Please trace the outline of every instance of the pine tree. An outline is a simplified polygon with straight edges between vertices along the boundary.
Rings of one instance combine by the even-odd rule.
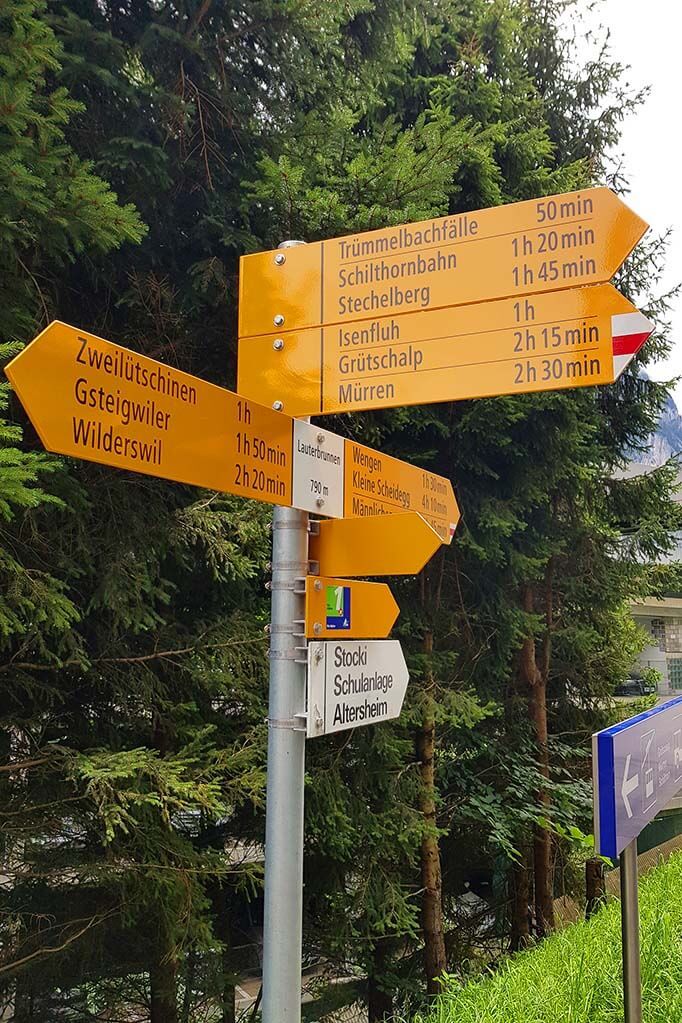
[[[6,338],[25,340],[52,314],[224,385],[234,381],[237,256],[295,236],[309,240],[512,201],[591,184],[629,104],[607,59],[578,73],[557,29],[561,3],[507,0],[311,4],[54,0],[45,5],[18,1],[0,6],[9,41],[6,71],[30,120],[13,161],[21,170],[0,251],[7,264]],[[9,876],[4,981],[18,1018],[50,1020],[62,1011],[124,1013],[137,1002],[153,1021],[189,1021],[209,1005],[231,1023],[248,924],[258,921],[261,867],[243,850],[262,841],[264,755],[267,510],[213,494],[38,455],[30,433],[6,476],[10,522],[5,643],[2,670],[8,683],[2,806]],[[514,880],[516,913],[501,929],[519,945],[529,936],[529,891],[536,882],[537,930],[550,927],[551,861],[574,826],[587,827],[586,736],[608,712],[607,698],[639,640],[623,610],[626,599],[666,580],[645,562],[666,548],[674,522],[668,469],[635,484],[612,482],[613,466],[651,429],[662,393],[629,373],[615,389],[470,402],[338,418],[334,428],[452,478],[464,516],[455,543],[417,579],[394,583],[413,680],[401,721],[311,742],[308,747],[305,950],[358,981],[327,993],[327,1004],[366,998],[372,1022],[416,1005],[442,965],[461,969],[478,939],[457,914],[466,870],[483,859],[500,881]],[[635,296],[652,272],[648,256],[628,268],[622,283]],[[33,482],[49,468],[50,505]],[[6,451],[18,448],[16,427],[8,427]],[[620,540],[623,524],[635,524],[626,545]]]
[[[48,1019],[60,988],[74,1010],[83,998],[110,1012],[136,998],[147,1002],[152,1020],[191,1013],[202,989],[221,1001],[224,1019],[231,1019],[230,989],[241,960],[228,944],[257,889],[259,863],[226,863],[223,849],[262,839],[261,803],[264,762],[264,609],[261,571],[267,557],[267,513],[260,507],[78,464],[59,480],[58,493],[70,512],[62,518],[47,513],[36,522],[44,542],[32,541],[31,552],[57,572],[75,611],[55,650],[11,660],[40,761],[22,793],[21,843],[30,838],[33,850],[12,890],[17,923],[7,957],[7,969],[30,956],[30,966],[18,973],[16,1001]],[[61,316],[136,349],[222,381],[231,356],[225,344],[237,253],[255,242],[243,214],[242,173],[289,131],[292,110],[329,98],[342,79],[358,93],[359,81],[346,67],[372,36],[364,67],[393,48],[402,2],[375,18],[365,3],[296,11],[276,5],[168,5],[48,4],[50,24],[64,48],[54,78],[81,107],[65,127],[68,143],[140,211],[150,231],[135,255],[95,252],[54,274],[52,305]],[[48,805],[59,856],[53,856],[38,809]],[[54,923],[48,934],[33,926],[34,910],[49,907]],[[342,36],[338,27],[355,23],[361,10],[363,26]],[[266,100],[273,133],[262,132]],[[235,17],[245,31],[234,35]]]
[[[572,713],[581,720],[571,743],[551,739],[568,701],[607,698],[640,642],[624,610],[628,600],[651,587],[651,566],[645,562],[668,545],[676,516],[670,497],[671,473],[640,486],[630,509],[634,521],[645,514],[647,526],[625,552],[619,542],[623,508],[612,473],[631,447],[653,427],[664,392],[628,374],[616,389],[466,402],[457,405],[344,418],[341,428],[453,479],[465,517],[452,550],[441,565],[430,565],[411,606],[407,638],[416,655],[432,632],[435,650],[454,646],[457,655],[451,678],[473,681],[480,704],[494,700],[501,711],[481,725],[494,747],[465,768],[466,784],[457,786],[464,804],[448,823],[477,821],[489,830],[488,850],[507,856],[510,874],[521,880],[528,856],[532,885],[522,884],[524,912],[516,912],[515,929],[528,932],[528,892],[535,890],[534,929],[538,935],[553,927],[555,836],[589,820],[584,741],[605,712]],[[621,95],[617,66],[572,70],[572,53],[559,41],[556,5],[452,4],[438,29],[416,47],[412,75],[393,80],[384,99],[359,117],[349,110],[336,135],[333,121],[311,160],[295,139],[284,157],[264,164],[257,206],[286,225],[285,231],[308,240],[591,185],[629,101]],[[436,777],[443,770],[437,806],[445,808],[452,800],[453,773],[447,767],[460,747],[454,736],[441,738],[435,750]],[[432,905],[423,935],[428,963],[442,963],[448,915]],[[450,595],[449,620],[435,629],[421,610],[423,586]],[[421,737],[423,766],[433,762],[434,709],[427,699],[416,733]],[[584,111],[602,110],[601,127],[578,136],[569,125],[573,108]],[[513,770],[502,772],[498,784],[482,786],[476,779],[482,759],[493,769],[512,752]],[[440,869],[433,841],[421,842],[422,856],[434,863],[430,877],[445,876],[445,903],[452,905],[446,873]],[[423,797],[414,809],[423,808],[422,835],[433,834],[433,799]],[[543,53],[561,82],[561,90],[548,88]],[[407,879],[416,866],[414,845],[402,868]],[[458,847],[448,830],[435,829],[450,849]],[[448,719],[448,712],[439,693],[439,714]],[[664,337],[654,341],[648,351],[660,351]],[[358,898],[349,878],[348,898]]]
[[[64,127],[80,106],[51,80],[59,66],[60,46],[44,20],[45,4],[36,0],[9,0],[0,6],[0,172],[5,183],[0,200],[0,267],[2,271],[0,314],[1,358],[6,363],[52,314],[51,287],[56,267],[63,266],[86,249],[107,251],[127,240],[140,240],[143,230],[131,207],[120,208],[115,196],[65,142]],[[43,652],[76,620],[77,612],[60,582],[35,561],[25,535],[33,529],[31,517],[24,513],[45,504],[63,505],[57,494],[45,492],[49,474],[59,471],[59,462],[33,450],[20,447],[23,432],[19,421],[0,419],[0,511],[9,528],[2,550],[4,583],[0,615],[3,644],[36,643]],[[0,383],[0,410],[6,414],[9,407],[9,385]]]

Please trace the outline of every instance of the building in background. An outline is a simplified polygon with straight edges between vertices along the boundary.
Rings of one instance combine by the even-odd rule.
[[[662,676],[658,691],[663,694],[673,691],[682,691],[682,597],[652,599],[632,605],[632,611],[635,622],[651,635],[651,641],[639,655],[635,670],[647,667],[655,668]]]
[[[682,690],[682,595],[666,597],[661,599],[651,598],[632,605],[631,609],[634,619],[651,637],[651,641],[640,654],[637,663],[634,667],[635,671],[648,667],[654,668],[662,675],[658,691],[663,694]],[[626,476],[634,476],[649,471],[656,466],[640,463],[632,463],[627,467]],[[677,537],[677,546],[665,562],[682,561],[682,532]],[[681,472],[677,500],[682,504],[682,476]]]

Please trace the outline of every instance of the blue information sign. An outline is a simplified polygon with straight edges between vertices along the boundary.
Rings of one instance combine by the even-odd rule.
[[[349,630],[351,626],[351,587],[342,585],[326,585],[326,629],[331,630]]]
[[[682,787],[682,695],[673,700],[593,735],[593,768],[595,847],[598,854],[615,859],[639,834],[643,829],[668,803]]]

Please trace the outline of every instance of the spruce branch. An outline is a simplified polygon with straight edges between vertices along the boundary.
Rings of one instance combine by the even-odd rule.
[[[231,640],[218,643],[208,643],[204,645],[199,642],[185,647],[152,652],[147,654],[112,657],[98,657],[89,661],[89,665],[104,664],[132,664],[149,662],[154,660],[169,659],[193,653],[200,649],[205,650],[212,650],[268,643],[268,637],[264,635],[238,640]],[[11,671],[41,671],[45,672],[59,670],[68,667],[84,667],[83,659],[71,658],[53,665],[42,664],[35,662],[12,661],[0,666],[0,673]]]

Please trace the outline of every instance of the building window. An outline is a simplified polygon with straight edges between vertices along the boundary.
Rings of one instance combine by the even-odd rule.
[[[673,689],[678,690],[682,690],[682,658],[668,658],[668,669],[670,684]]]
[[[661,651],[666,651],[666,633],[665,620],[661,618],[652,618],[650,624],[650,631],[657,645]]]
[[[667,619],[665,635],[666,646],[667,652],[678,653],[682,653],[682,619],[678,618]]]

